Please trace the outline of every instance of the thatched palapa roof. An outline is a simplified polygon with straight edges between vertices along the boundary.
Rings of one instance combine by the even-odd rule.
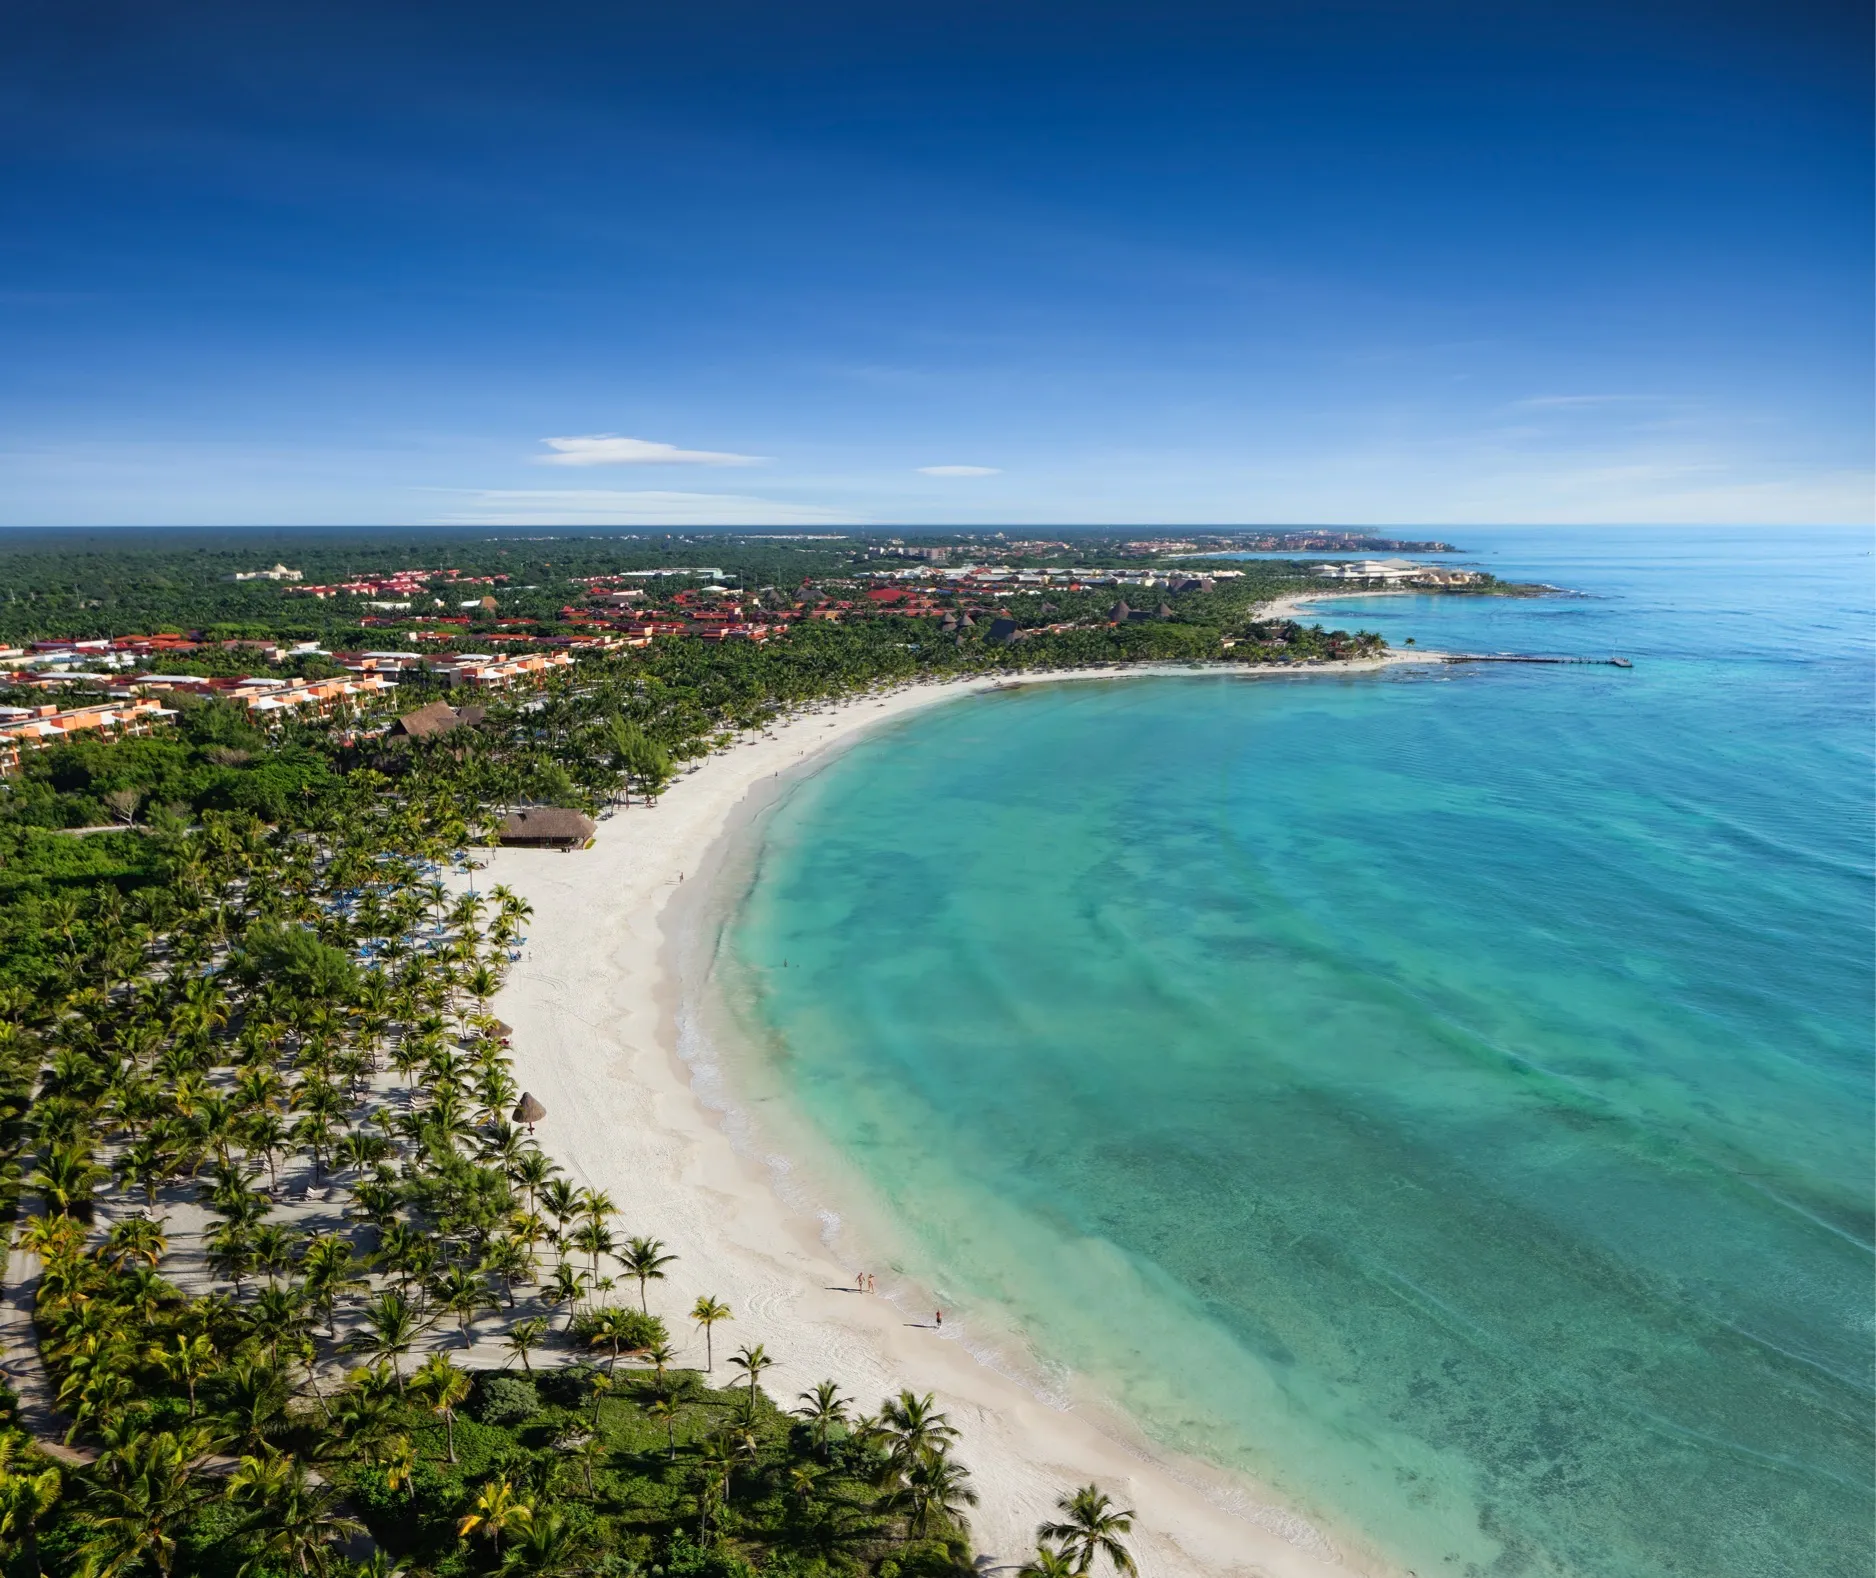
[[[498,840],[505,845],[539,845],[582,847],[592,838],[597,826],[592,819],[573,809],[553,807],[534,807],[512,812],[501,821]]]
[[[513,1121],[531,1127],[546,1117],[546,1108],[530,1093],[524,1092],[513,1113]]]
[[[398,718],[390,731],[393,735],[402,735],[413,738],[426,738],[449,732],[459,727],[480,723],[486,715],[486,708],[479,706],[469,706],[459,709],[453,708],[446,702],[438,700]]]

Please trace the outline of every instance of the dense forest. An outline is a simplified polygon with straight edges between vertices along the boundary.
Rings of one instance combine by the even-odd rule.
[[[198,631],[215,638],[317,639],[336,646],[359,645],[360,616],[369,612],[364,595],[317,600],[302,589],[413,569],[455,569],[476,592],[492,592],[500,616],[546,632],[562,629],[561,610],[595,577],[630,571],[717,570],[738,588],[791,590],[809,582],[910,564],[902,549],[937,548],[959,561],[1027,567],[1141,568],[1142,558],[1110,534],[1084,533],[1060,544],[1013,544],[994,533],[969,538],[799,537],[714,533],[687,535],[574,532],[548,537],[472,536],[434,530],[217,532],[126,528],[117,530],[0,533],[0,643],[53,638],[94,638],[134,632]],[[1244,564],[1256,589],[1303,583],[1303,560],[1259,560]],[[231,579],[278,563],[301,573],[298,583]],[[674,576],[658,585],[693,586],[701,579]]]
[[[1297,662],[1370,652],[1373,640],[1254,618],[1257,599],[1298,584],[1282,563],[1178,594],[1151,622],[1100,624],[1092,615],[1109,593],[1049,593],[1058,623],[1087,606],[1089,623],[1013,643],[892,613],[804,624],[765,644],[662,638],[643,649],[590,655],[540,685],[488,693],[480,720],[429,740],[386,733],[389,716],[441,694],[416,670],[377,711],[263,725],[238,701],[176,697],[174,721],[148,736],[29,750],[0,788],[0,1199],[13,1235],[4,1344],[20,1386],[0,1433],[0,1551],[8,1578],[327,1573],[961,1574],[972,1570],[968,1520],[976,1495],[940,1399],[843,1397],[831,1381],[791,1399],[763,1391],[772,1354],[734,1340],[734,1311],[706,1297],[687,1310],[657,1299],[674,1247],[625,1203],[574,1186],[533,1139],[492,1003],[529,920],[524,901],[468,882],[502,811],[542,802],[603,812],[623,794],[656,798],[685,764],[784,714],[832,697],[959,674],[1159,659]],[[15,549],[5,607],[18,637],[241,625],[281,638],[336,612],[270,584],[222,580],[268,551]],[[1039,1530],[1031,1574],[1130,1571],[1130,1514],[1093,1486],[1064,1486],[1058,1519]],[[606,574],[628,556],[618,543],[482,544],[521,575]],[[767,586],[804,569],[748,550],[721,540],[709,565]],[[333,542],[326,573],[410,560],[411,545]],[[851,570],[851,543],[802,545],[827,576]],[[629,550],[697,559],[694,542]]]

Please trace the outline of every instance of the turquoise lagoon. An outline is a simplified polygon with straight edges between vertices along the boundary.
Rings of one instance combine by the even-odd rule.
[[[1022,1331],[1039,1375],[1115,1402],[1158,1442],[1255,1477],[1325,1525],[1418,1573],[1829,1578],[1872,1571],[1872,563],[1867,533],[1555,532],[1466,536],[1486,565],[1581,593],[1549,600],[1347,599],[1322,617],[1449,649],[1625,654],[1635,669],[1487,667],[1250,682],[1208,677],[1080,682],[971,697],[885,727],[791,789],[766,823],[714,974],[745,1032],[729,1085],[761,1095],[810,1180],[889,1228],[894,1264],[985,1330]]]

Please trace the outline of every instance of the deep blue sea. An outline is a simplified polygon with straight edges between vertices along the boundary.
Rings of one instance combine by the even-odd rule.
[[[773,815],[718,973],[754,1047],[746,1069],[890,1233],[898,1266],[987,1330],[1021,1329],[1041,1370],[1118,1403],[1158,1441],[1255,1476],[1328,1528],[1426,1574],[1850,1578],[1872,1573],[1872,1023],[1876,570],[1868,532],[1647,530],[1456,531],[1453,538],[1497,574],[1571,588],[1546,600],[1397,597],[1324,605],[1321,620],[1447,649],[1627,655],[1635,667],[1445,667],[1368,677],[1115,679],[983,694],[887,725],[795,788]]]

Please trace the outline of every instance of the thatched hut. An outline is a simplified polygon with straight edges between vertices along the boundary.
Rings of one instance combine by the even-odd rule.
[[[554,807],[533,807],[512,812],[502,820],[497,834],[502,846],[572,850],[586,847],[596,831],[595,821],[576,810]]]
[[[457,709],[440,699],[399,717],[388,732],[393,736],[417,739],[429,738],[481,722],[486,715],[486,709],[480,706],[468,706]]]
[[[513,1112],[513,1121],[526,1127],[531,1133],[535,1125],[546,1117],[546,1108],[530,1093],[524,1092]]]

